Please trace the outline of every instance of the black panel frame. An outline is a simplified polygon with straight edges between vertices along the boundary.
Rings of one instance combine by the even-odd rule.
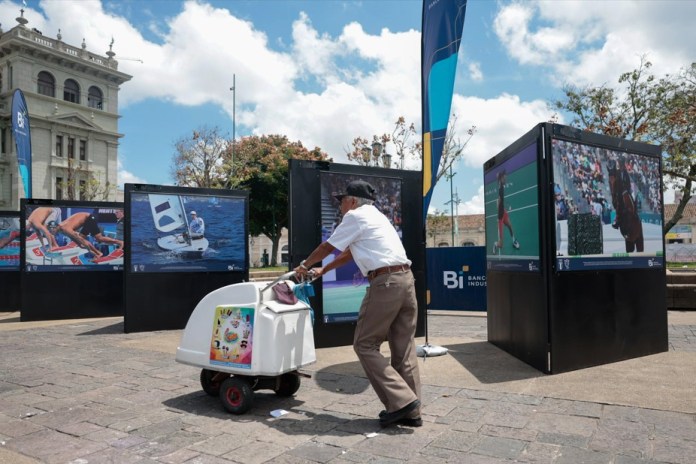
[[[6,270],[0,271],[0,311],[19,311],[21,307],[21,264],[14,270]],[[14,218],[19,219],[21,225],[21,215],[19,211],[0,211],[0,218]]]
[[[108,271],[102,270],[98,271],[90,270],[26,272],[26,228],[21,227],[20,277],[21,281],[21,321],[52,320],[81,318],[116,317],[123,315],[123,270]],[[26,206],[84,207],[103,208],[123,208],[123,203],[117,202],[56,200],[44,199],[21,199],[20,204],[21,224],[26,221]]]
[[[410,171],[315,161],[293,160],[289,162],[289,226],[290,269],[295,267],[321,242],[320,179],[320,172],[332,172],[357,176],[394,178],[402,180],[402,222],[403,242],[407,255],[412,262],[412,271],[415,277],[418,306],[418,320],[416,334],[419,338],[425,334],[426,301],[425,244],[422,210],[422,173],[418,171]],[[314,285],[315,295],[310,302],[315,314],[314,330],[315,346],[319,348],[352,345],[356,321],[323,323],[323,300],[322,285]]]
[[[488,337],[490,342],[544,373],[552,374],[570,371],[667,351],[666,267],[646,269],[618,269],[561,271],[557,269],[555,237],[555,217],[552,138],[653,157],[660,160],[661,147],[587,132],[563,125],[541,123],[500,153],[484,163],[484,172],[503,162],[534,140],[538,143],[541,272],[537,274],[521,272],[487,271]]]
[[[661,352],[668,351],[666,292],[666,263],[660,268],[559,271],[552,251],[547,264],[549,270],[549,303],[550,309],[549,328],[551,348],[550,373],[557,373],[615,362]],[[546,165],[548,182],[546,196],[550,206],[545,215],[551,219],[550,238],[555,239],[555,233],[552,228],[555,211],[553,201],[553,159],[551,155],[552,138],[651,157],[661,161],[661,147],[593,133],[566,126],[546,123],[540,127],[546,134],[545,141],[548,161]],[[663,192],[662,177],[662,163],[659,164],[660,192]],[[548,246],[549,250],[555,250],[555,240],[550,240]],[[662,256],[666,256],[663,241]],[[664,211],[662,211],[662,222],[664,225]]]
[[[184,328],[191,314],[200,300],[209,293],[225,286],[249,280],[249,251],[248,247],[249,217],[249,192],[242,190],[233,190],[166,186],[146,184],[125,184],[125,221],[124,234],[126,250],[125,254],[123,295],[124,301],[124,329],[125,333],[160,330],[175,330]],[[164,272],[150,272],[144,273],[132,272],[131,259],[131,194],[135,193],[149,193],[244,198],[245,269],[241,271]]]
[[[544,244],[548,242],[543,189],[544,183],[542,138],[538,129],[534,128],[484,164],[484,172],[490,170],[512,158],[530,145],[536,144],[537,158],[537,187],[539,210],[538,219],[540,268],[538,272],[515,272],[487,269],[487,324],[488,338],[490,342],[530,365],[543,372],[547,372],[547,354],[549,347],[547,292],[546,282],[548,269],[546,265],[548,252]],[[486,243],[487,250],[491,248],[493,244]]]

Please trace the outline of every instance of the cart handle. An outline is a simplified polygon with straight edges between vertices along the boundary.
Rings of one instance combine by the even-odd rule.
[[[287,280],[296,275],[296,271],[291,271],[281,275],[261,289],[261,293],[265,292],[267,290],[282,281]]]

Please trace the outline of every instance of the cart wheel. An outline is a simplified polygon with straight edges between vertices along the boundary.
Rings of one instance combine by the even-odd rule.
[[[229,377],[222,382],[220,392],[220,398],[226,410],[234,414],[242,414],[248,411],[252,406],[254,394],[248,382],[243,379],[235,377]]]
[[[202,369],[200,375],[200,382],[203,390],[209,395],[214,396],[218,396],[220,391],[221,384],[225,377],[222,373],[215,371],[207,369]]]
[[[298,391],[300,387],[301,381],[300,377],[295,373],[286,373],[280,376],[278,388],[275,391],[276,395],[283,397],[289,397]]]

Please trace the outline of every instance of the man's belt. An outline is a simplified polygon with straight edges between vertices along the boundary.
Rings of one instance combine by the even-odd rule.
[[[376,277],[383,274],[389,274],[397,272],[405,272],[410,270],[410,265],[406,264],[400,264],[402,265],[397,265],[381,267],[374,270],[368,272],[367,276],[369,281],[373,280]]]

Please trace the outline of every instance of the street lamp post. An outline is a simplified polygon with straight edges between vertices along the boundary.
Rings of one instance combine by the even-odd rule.
[[[382,143],[375,138],[372,143],[371,147],[365,146],[361,149],[362,155],[366,165],[374,164],[375,166],[379,166],[380,160],[383,167],[388,168],[391,166],[391,155],[386,152]]]
[[[236,74],[233,74],[233,84],[231,88],[230,86],[230,91],[232,91],[233,99],[233,105],[232,138],[232,157],[231,155],[232,161],[232,175],[234,175],[235,150],[236,126]]]

